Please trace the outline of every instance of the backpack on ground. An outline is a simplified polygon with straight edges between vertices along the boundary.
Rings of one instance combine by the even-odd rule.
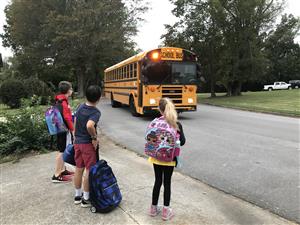
[[[55,135],[60,133],[64,133],[68,131],[68,129],[66,125],[63,117],[62,114],[63,109],[62,108],[62,102],[60,99],[56,104],[47,109],[45,113],[45,118],[49,133],[51,134],[49,135]]]
[[[170,162],[174,160],[174,157],[179,155],[179,136],[176,129],[172,127],[167,123],[163,117],[154,119],[147,128],[145,137],[146,141],[145,146],[145,154],[158,160],[166,162]]]
[[[115,177],[111,168],[105,160],[99,160],[95,165],[90,168],[89,176],[90,196],[91,206],[92,204],[91,211],[94,213],[98,212],[103,213],[107,213],[111,211],[119,205],[122,199],[122,196]]]
[[[74,145],[72,144],[68,144],[63,154],[63,160],[64,162],[74,166],[76,166],[75,158],[75,154]]]

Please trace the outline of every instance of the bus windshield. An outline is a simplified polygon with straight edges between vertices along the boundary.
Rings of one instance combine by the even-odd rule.
[[[146,83],[149,84],[196,84],[197,82],[197,77],[196,64],[194,63],[177,63],[165,62],[162,62],[153,64],[147,66],[147,70],[144,74]]]

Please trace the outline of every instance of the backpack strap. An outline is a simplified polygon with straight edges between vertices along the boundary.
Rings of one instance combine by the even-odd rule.
[[[66,122],[64,117],[63,114],[63,109],[62,102],[64,101],[68,102],[67,101],[66,99],[59,99],[55,101],[55,104],[61,114],[63,121],[67,127],[68,128],[67,122]]]

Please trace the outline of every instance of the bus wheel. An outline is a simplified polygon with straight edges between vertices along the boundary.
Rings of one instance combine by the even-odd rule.
[[[136,107],[135,106],[133,97],[131,95],[130,100],[130,110],[132,115],[136,117],[140,116],[139,115],[136,110]]]
[[[121,104],[113,99],[113,95],[111,92],[111,106],[114,108],[120,107],[121,105]]]

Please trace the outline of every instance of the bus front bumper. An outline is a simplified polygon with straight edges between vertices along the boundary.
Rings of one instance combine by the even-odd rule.
[[[197,111],[197,105],[188,106],[182,105],[175,105],[175,109],[178,111],[176,112],[194,111]],[[144,114],[145,113],[153,111],[158,111],[158,106],[147,106],[143,107]]]

